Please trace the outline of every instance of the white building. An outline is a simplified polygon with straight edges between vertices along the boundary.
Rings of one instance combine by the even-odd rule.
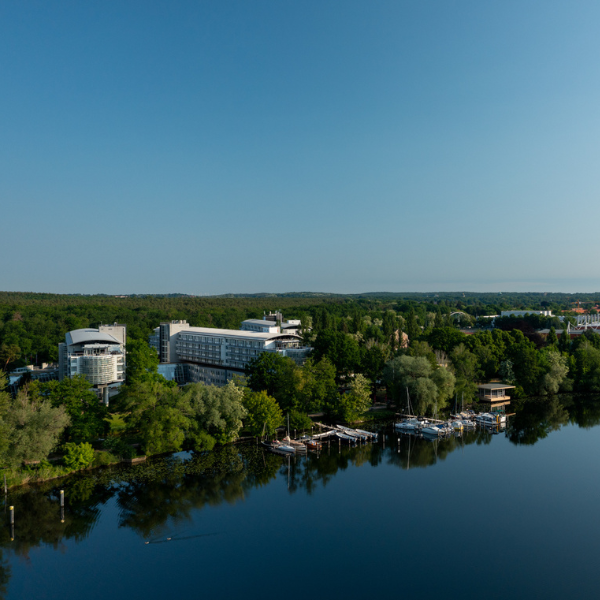
[[[263,319],[247,319],[242,322],[241,329],[243,331],[251,331],[263,333],[280,333],[280,326],[276,322],[270,321]]]
[[[281,312],[271,313],[267,314],[265,314],[262,319],[248,319],[242,322],[241,330],[250,331],[270,333],[286,333],[294,335],[298,335],[301,327],[301,320],[284,320]]]
[[[113,324],[115,325],[100,325],[98,329],[81,329],[68,332],[65,336],[65,343],[59,344],[59,380],[79,374],[84,375],[99,396],[107,405],[110,397],[114,395],[125,380],[126,360],[125,348],[126,342],[126,325]]]
[[[198,327],[192,327],[185,321],[172,321],[168,323],[160,323],[159,354],[161,363],[180,364],[184,366],[185,380],[189,382],[202,381],[209,384],[224,385],[235,375],[243,375],[246,364],[264,352],[270,352],[291,358],[299,364],[303,363],[311,349],[302,345],[302,341],[299,336],[287,333],[279,333],[279,328],[275,324],[275,331],[269,323],[265,327],[268,331],[233,330]]]
[[[504,317],[515,316],[538,315],[543,316],[552,317],[552,311],[546,311],[524,310],[514,310],[512,311],[501,311],[501,316]]]

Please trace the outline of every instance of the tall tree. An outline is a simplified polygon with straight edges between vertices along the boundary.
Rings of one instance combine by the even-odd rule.
[[[173,388],[167,385],[155,381],[153,382],[136,382],[124,390],[122,402],[127,413],[126,423],[129,431],[139,436],[143,451],[148,454],[155,454],[181,450],[187,431],[191,429],[192,424],[190,419],[191,411],[189,404],[177,388]]]
[[[243,405],[244,392],[242,388],[236,386],[233,382],[229,382],[226,386],[220,387],[198,383],[189,384],[183,388],[182,401],[184,406],[190,405],[191,411],[192,425],[189,436],[203,442],[197,445],[201,446],[207,438],[203,435],[196,437],[199,433],[205,432],[221,444],[228,443],[236,439],[242,426],[246,411]]]
[[[356,374],[350,385],[350,390],[346,393],[340,395],[338,413],[339,417],[348,422],[355,422],[361,419],[367,412],[371,404],[370,395],[370,381],[361,374]]]
[[[244,400],[244,406],[246,410],[245,424],[252,435],[256,436],[260,435],[264,432],[267,435],[273,435],[278,427],[282,425],[284,421],[282,412],[275,399],[267,394],[266,391],[254,392],[249,390],[245,393]]]
[[[245,368],[245,372],[248,387],[253,391],[266,391],[268,395],[273,396],[276,392],[282,375],[285,368],[291,360],[276,353],[264,352],[257,357],[249,361]]]
[[[14,468],[24,461],[35,461],[45,459],[56,446],[64,429],[69,423],[70,419],[64,407],[53,408],[48,400],[30,397],[26,388],[22,388],[18,393],[16,398],[10,403],[9,409],[4,418],[8,432],[8,446],[5,451],[5,461]]]
[[[155,349],[148,344],[145,340],[139,339],[134,339],[127,342],[127,364],[126,383],[131,384],[135,382],[156,381],[162,382],[166,381],[158,372],[159,357]]]
[[[92,441],[104,433],[106,425],[105,419],[108,415],[108,411],[105,405],[99,401],[98,397],[92,390],[92,386],[83,375],[77,375],[71,378],[65,378],[61,381],[52,381],[45,383],[33,382],[30,387],[30,392],[34,397],[38,396],[48,400],[55,407],[63,406],[70,418],[70,424],[65,432],[66,438],[83,441]]]
[[[557,346],[558,342],[558,337],[557,337],[555,328],[552,326],[549,331],[548,335],[546,339],[546,345],[549,346]]]

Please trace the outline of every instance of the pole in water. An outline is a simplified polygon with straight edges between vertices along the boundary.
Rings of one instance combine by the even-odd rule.
[[[64,507],[64,490],[60,490],[60,506],[63,507]]]
[[[61,512],[60,516],[61,520],[61,523],[64,523],[64,506],[61,506]]]
[[[13,524],[14,524],[14,506],[10,506],[9,508],[10,514],[10,523]]]

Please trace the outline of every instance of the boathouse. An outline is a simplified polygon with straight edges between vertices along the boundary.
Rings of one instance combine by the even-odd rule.
[[[478,385],[478,399],[479,403],[489,405],[489,412],[505,412],[505,407],[510,404],[510,395],[509,397],[507,391],[516,387],[500,383],[488,383]]]

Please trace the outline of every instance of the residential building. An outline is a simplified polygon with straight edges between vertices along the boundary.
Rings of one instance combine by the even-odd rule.
[[[159,355],[161,363],[176,364],[182,365],[185,382],[201,381],[215,385],[224,385],[236,375],[243,375],[246,364],[264,352],[270,352],[291,358],[298,364],[302,364],[312,349],[302,345],[302,339],[297,335],[286,333],[280,333],[277,326],[264,325],[264,331],[220,329],[190,326],[185,320],[161,323],[159,329]],[[256,325],[249,322],[247,326]]]
[[[89,328],[71,331],[66,334],[64,343],[59,344],[59,380],[79,374],[84,375],[92,385],[95,391],[105,404],[108,404],[110,397],[117,393],[119,388],[125,380],[126,360],[126,326],[115,323],[111,325],[101,325],[96,329]]]

